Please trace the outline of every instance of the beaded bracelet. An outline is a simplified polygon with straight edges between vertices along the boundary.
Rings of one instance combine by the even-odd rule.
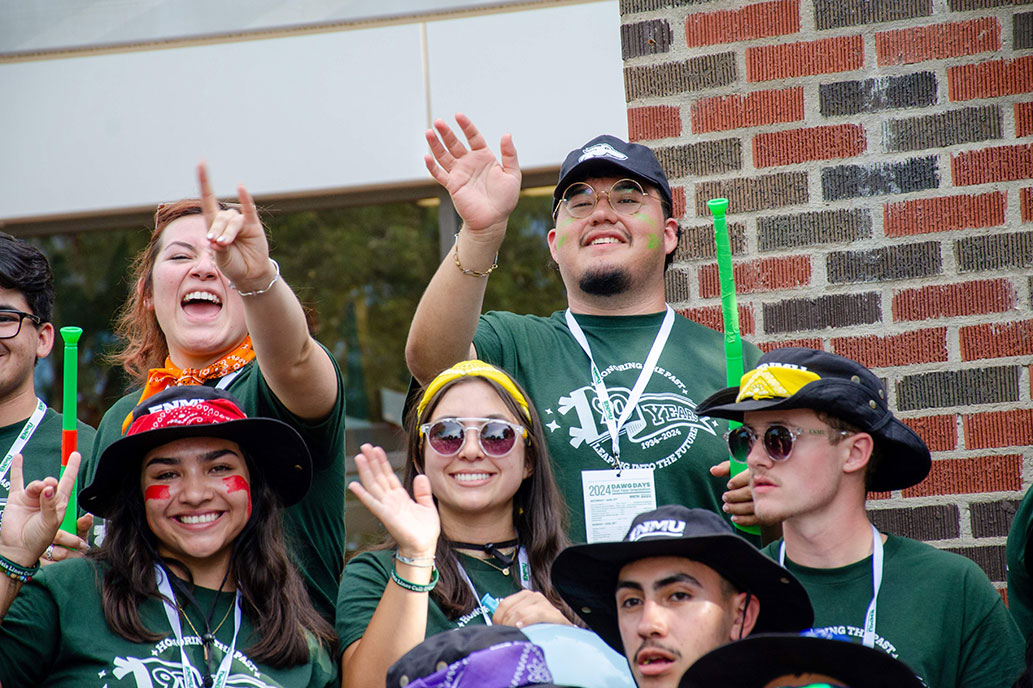
[[[484,271],[479,271],[468,268],[462,265],[458,253],[458,240],[459,232],[455,233],[455,241],[453,249],[454,261],[458,269],[464,274],[479,277],[486,277],[490,275],[492,271],[498,267],[498,252],[496,254],[492,265]]]
[[[32,568],[25,567],[0,555],[0,569],[10,578],[26,583],[39,571],[40,567],[38,560]]]
[[[280,267],[275,259],[269,258],[275,269],[275,274],[269,284],[264,289],[260,289],[247,292],[241,292],[231,282],[229,286],[235,290],[237,290],[239,295],[243,297],[247,297],[261,295],[269,291],[281,278]]]
[[[404,589],[414,592],[429,592],[434,589],[439,579],[439,574],[437,569],[433,567],[430,581],[426,584],[417,584],[400,577],[395,568],[396,567],[392,567],[391,574],[391,580]]]
[[[434,568],[435,557],[407,557],[396,551],[393,557],[399,562],[419,568]]]

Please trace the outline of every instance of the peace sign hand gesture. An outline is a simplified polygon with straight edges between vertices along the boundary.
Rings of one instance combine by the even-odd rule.
[[[441,119],[434,120],[434,129],[428,129],[425,134],[432,155],[425,155],[425,163],[430,173],[448,192],[467,229],[475,231],[504,227],[519,198],[521,175],[516,151],[510,134],[505,134],[500,141],[501,165],[488,147],[484,138],[468,117],[457,112],[456,121],[467,139],[469,149],[463,144],[449,126]]]
[[[222,210],[209,182],[206,164],[202,163],[197,167],[203,214],[209,229],[207,236],[220,270],[239,292],[246,292],[263,289],[271,283],[276,269],[270,262],[268,241],[252,197],[243,185],[238,185],[238,195],[241,208],[239,212],[232,209]]]
[[[22,455],[15,454],[10,468],[11,484],[8,500],[0,527],[0,555],[26,567],[34,566],[48,546],[52,543],[59,528],[73,489],[81,458],[79,452],[73,452],[70,456],[63,475],[60,480],[50,477],[24,485]]]

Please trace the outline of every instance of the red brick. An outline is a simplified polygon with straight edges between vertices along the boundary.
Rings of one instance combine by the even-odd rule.
[[[956,415],[936,415],[919,417],[905,418],[900,419],[920,436],[924,440],[931,451],[952,451],[956,449],[958,432]]]
[[[672,206],[673,204],[672,215],[675,218],[681,218],[685,216],[686,210],[686,193],[684,187],[672,187]]]
[[[892,492],[887,491],[885,492],[868,492],[866,496],[866,500],[875,500],[888,499],[892,497]]]
[[[1033,187],[1026,187],[1019,190],[1020,211],[1021,221],[1024,223],[1033,221]]]
[[[903,366],[915,363],[944,362],[948,360],[946,328],[933,328],[886,336],[873,335],[848,337],[836,337],[831,340],[831,349],[834,353],[854,359],[871,368]]]
[[[982,17],[967,21],[916,27],[876,33],[876,51],[879,65],[908,64],[933,59],[942,59],[999,50],[1001,46],[1001,26],[995,17]]]
[[[773,341],[757,343],[757,346],[765,353],[778,349],[792,347],[802,347],[820,350],[824,349],[822,340],[819,338],[804,338],[802,339],[793,339]]]
[[[683,316],[712,329],[723,332],[724,321],[720,305],[693,308],[675,309]],[[752,335],[755,331],[755,320],[752,308],[748,305],[738,304],[741,335]]]
[[[682,130],[680,110],[677,106],[647,106],[647,107],[628,108],[628,119],[629,137],[631,141],[654,140],[679,136]]]
[[[995,312],[1004,312],[1014,307],[1016,298],[1011,283],[1005,279],[996,279],[926,287],[902,290],[895,293],[892,300],[892,311],[894,320],[899,321],[924,320],[932,318],[950,317]]]
[[[814,41],[746,48],[747,81],[754,82],[856,70],[862,68],[864,63],[864,48],[862,35],[855,35],[823,39]]]
[[[1017,409],[1006,411],[992,411],[983,413],[966,415],[963,419],[965,446],[969,449],[1004,447],[1028,447],[1033,433],[1033,409]]]
[[[1024,179],[1033,177],[1033,144],[1017,145],[1015,146],[997,147],[951,155],[951,170],[953,183],[957,186],[981,184]]]
[[[1020,490],[1022,485],[1021,473],[1022,465],[1021,454],[976,457],[961,459],[946,459],[933,461],[930,474],[918,485],[902,490],[902,497],[915,497],[937,495],[966,494],[992,492],[1008,492]]]
[[[864,152],[866,148],[866,138],[863,126],[856,124],[844,124],[757,134],[753,139],[753,154],[754,164],[756,168],[797,163],[805,161],[852,157]]]
[[[811,264],[809,255],[775,258],[768,258],[738,263],[732,266],[737,293],[741,294],[792,288],[809,285],[811,276]],[[699,288],[701,298],[714,298],[720,296],[720,285],[718,267],[716,263],[701,266],[699,273]]]
[[[1014,104],[1015,133],[1017,137],[1023,137],[1033,134],[1033,101],[1029,102],[1017,103]]]
[[[982,195],[962,195],[912,200],[884,205],[884,232],[887,238],[953,230],[996,226],[1005,224],[1006,192],[990,192]]]
[[[1021,322],[989,323],[961,327],[959,331],[960,344],[962,359],[968,361],[973,360],[1014,356],[1027,356],[1033,354],[1033,319]]]
[[[1033,56],[1026,56],[1011,60],[984,61],[966,65],[948,67],[947,72],[949,100],[956,101],[1012,95],[1033,91]]]
[[[755,91],[744,95],[735,94],[697,100],[690,108],[692,133],[702,133],[798,121],[804,118],[803,87],[793,87],[788,89]]]
[[[715,44],[736,42],[799,32],[800,28],[799,0],[775,0],[746,6],[737,10],[724,10],[691,14],[686,17],[685,29],[687,46],[691,48]]]

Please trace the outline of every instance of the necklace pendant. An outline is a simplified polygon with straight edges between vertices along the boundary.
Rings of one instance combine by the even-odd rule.
[[[502,569],[501,568],[501,572],[506,576],[510,575],[510,567],[506,567]]]

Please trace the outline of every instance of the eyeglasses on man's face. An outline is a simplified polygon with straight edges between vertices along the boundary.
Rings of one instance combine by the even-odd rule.
[[[557,210],[562,206],[566,208],[568,214],[575,218],[583,218],[589,216],[595,209],[601,196],[606,196],[610,207],[617,213],[623,215],[632,215],[638,212],[647,199],[652,198],[663,201],[658,197],[648,194],[637,180],[621,179],[614,183],[608,191],[598,191],[586,182],[577,182],[568,186],[562,195]]]
[[[742,426],[729,431],[725,435],[731,455],[740,462],[745,462],[758,439],[762,439],[764,449],[771,460],[778,462],[786,461],[792,452],[796,441],[801,435],[818,435],[847,436],[849,432],[830,428],[816,429],[792,428],[782,424],[772,424],[766,428],[761,438],[753,429],[746,426]]]
[[[21,329],[23,320],[27,318],[34,323],[37,327],[42,323],[42,319],[35,315],[12,309],[0,309],[0,339],[7,339],[15,337],[19,334]]]

